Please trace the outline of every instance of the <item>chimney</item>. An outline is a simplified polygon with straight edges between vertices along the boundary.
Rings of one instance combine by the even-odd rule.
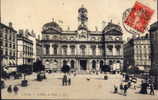
[[[12,28],[13,28],[12,22],[9,22],[9,27]]]

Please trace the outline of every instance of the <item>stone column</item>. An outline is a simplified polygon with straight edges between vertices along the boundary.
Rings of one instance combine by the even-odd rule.
[[[45,55],[46,55],[46,47],[44,46],[42,46],[42,54]]]
[[[99,64],[99,61],[96,61],[96,69],[98,72],[100,68]]]
[[[54,47],[52,47],[52,43],[49,44],[50,48],[49,46],[50,55],[53,55],[54,53],[54,49],[53,51]]]

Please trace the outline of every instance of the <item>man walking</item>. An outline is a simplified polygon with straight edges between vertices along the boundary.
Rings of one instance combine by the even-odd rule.
[[[12,85],[9,85],[9,86],[7,90],[10,94],[12,91]]]
[[[149,87],[150,87],[150,95],[155,95],[154,90],[154,86],[152,82]]]
[[[124,96],[127,96],[128,85],[126,83],[124,86]]]
[[[19,88],[15,85],[13,89],[16,95],[18,92]]]
[[[123,85],[121,82],[120,87],[120,91],[122,95],[123,93],[123,88],[124,90]]]

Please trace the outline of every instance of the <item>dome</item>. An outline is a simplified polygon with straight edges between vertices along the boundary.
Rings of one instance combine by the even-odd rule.
[[[48,32],[57,33],[61,33],[62,32],[62,28],[55,22],[54,21],[47,23],[43,25],[43,32]]]
[[[103,28],[103,33],[109,34],[107,33],[114,35],[118,35],[122,34],[122,30],[120,26],[112,23],[111,21],[110,24],[109,22],[107,26],[105,26],[104,30]]]

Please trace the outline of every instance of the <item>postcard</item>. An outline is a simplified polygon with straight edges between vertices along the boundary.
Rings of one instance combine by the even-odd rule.
[[[43,100],[47,99],[54,100],[158,100],[158,19],[158,0],[0,0],[0,57],[1,79],[0,85],[1,87],[1,99],[8,100],[39,99]]]

